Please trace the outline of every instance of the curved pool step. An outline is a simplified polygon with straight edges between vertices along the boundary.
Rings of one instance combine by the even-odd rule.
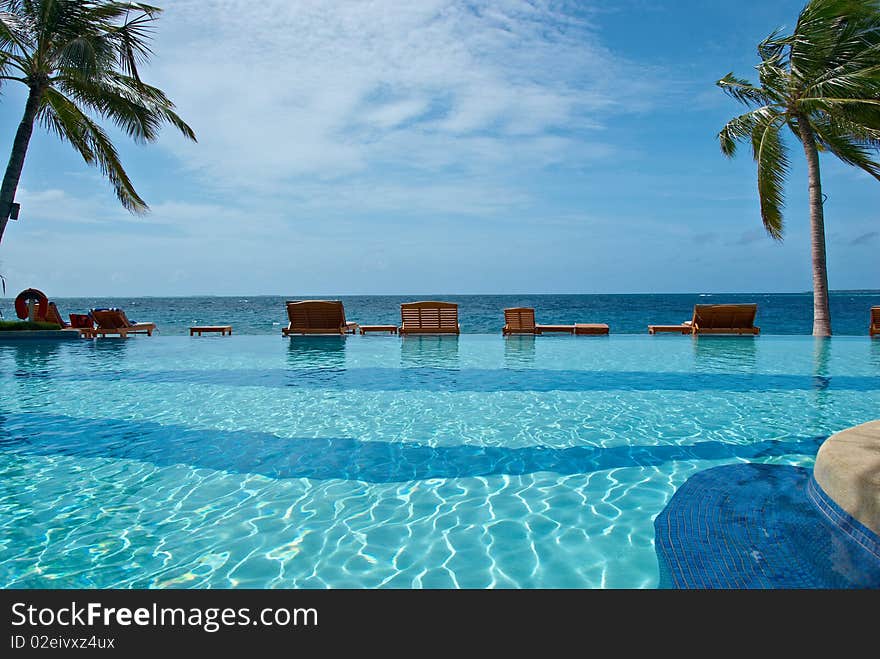
[[[880,507],[880,420],[838,432],[821,445],[814,470],[798,467],[767,464],[736,464],[719,466],[699,472],[684,482],[655,521],[655,546],[660,566],[660,588],[880,588],[880,536],[877,532]]]
[[[830,499],[850,515],[876,534],[880,535],[880,419],[846,429],[833,435],[823,443],[817,454],[814,470],[814,478]]]

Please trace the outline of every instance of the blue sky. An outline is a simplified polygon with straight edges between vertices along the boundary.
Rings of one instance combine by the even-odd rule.
[[[22,219],[9,224],[0,249],[0,269],[11,293],[33,285],[53,297],[218,294],[340,295],[345,294],[811,291],[806,176],[799,144],[791,142],[794,165],[787,188],[786,239],[781,245],[766,236],[760,223],[753,162],[745,147],[734,161],[721,156],[715,134],[741,108],[713,85],[727,71],[752,77],[756,44],[777,26],[794,26],[802,1],[620,0],[610,2],[459,2],[431,0],[269,2],[159,0],[165,11],[157,25],[154,60],[143,76],[167,92],[200,140],[192,145],[166,129],[159,143],[142,147],[115,133],[126,168],[152,209],[146,217],[131,216],[118,205],[108,185],[67,146],[41,131],[34,133],[18,195]],[[831,288],[880,288],[880,185],[867,175],[823,156]],[[24,101],[23,90],[5,86],[0,102],[0,151],[8,154]]]

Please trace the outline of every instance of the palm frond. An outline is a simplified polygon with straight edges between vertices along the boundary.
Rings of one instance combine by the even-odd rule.
[[[8,73],[11,70],[15,70],[22,74],[21,76],[22,80],[26,80],[29,75],[34,71],[32,62],[25,56],[21,56],[14,54],[7,53],[3,54],[4,58],[3,65],[3,69],[4,73]]]
[[[784,205],[783,188],[790,166],[786,148],[780,136],[780,127],[785,121],[785,115],[771,115],[760,117],[756,122],[752,131],[753,156],[757,164],[758,189],[762,220],[767,233],[776,240],[782,240],[784,227],[782,212]]]
[[[858,64],[857,60],[865,55],[866,48],[877,44],[880,33],[880,11],[876,0],[811,0],[803,10],[791,38],[791,67],[809,84],[820,82],[831,72],[839,68]]]
[[[160,8],[142,3],[122,2],[110,2],[103,8],[107,24],[106,33],[113,41],[118,63],[123,72],[139,80],[138,66],[147,62],[153,53],[149,43],[152,38],[154,23],[162,12]]]
[[[880,132],[860,139],[853,134],[852,126],[843,125],[833,120],[819,121],[813,120],[811,126],[819,143],[834,154],[841,160],[846,163],[860,168],[880,181],[880,163],[872,159],[871,153],[880,143]]]
[[[880,100],[868,99],[805,98],[798,101],[797,105],[799,114],[816,118],[820,120],[825,117],[829,117],[852,124],[854,129],[867,132],[880,131]]]
[[[770,102],[764,90],[751,84],[746,79],[738,78],[731,72],[716,82],[716,85],[733,98],[746,105],[764,105]]]
[[[768,105],[764,107],[749,111],[730,120],[722,129],[718,134],[721,150],[727,157],[733,157],[736,151],[737,143],[750,138],[757,122],[770,116],[774,116],[773,111]]]
[[[56,82],[56,88],[64,93],[80,106],[89,108],[106,118],[110,119],[128,135],[137,142],[142,143],[154,141],[157,137],[162,121],[161,115],[156,114],[125,85],[112,80],[98,80],[62,75]]]
[[[759,57],[764,61],[781,58],[788,44],[787,38],[781,37],[782,32],[782,28],[777,28],[757,46],[757,50]]]
[[[828,106],[850,106],[855,105],[876,106],[880,105],[880,98],[839,97],[834,97],[825,96],[821,97],[803,97],[798,100],[802,103],[817,103],[824,104]]]
[[[137,142],[152,142],[158,138],[160,128],[166,122],[178,129],[187,139],[196,140],[194,132],[174,111],[174,103],[159,89],[141,82],[132,77],[117,73],[106,73],[99,78],[83,78],[74,71],[69,75],[60,75],[55,85],[74,100],[111,120]]]
[[[109,63],[113,62],[114,52],[112,44],[101,35],[81,35],[62,43],[52,55],[54,68],[71,70],[76,69],[81,76],[93,76],[106,69]]]
[[[813,76],[804,87],[804,94],[810,96],[835,97],[877,97],[880,93],[880,43],[865,46],[864,39],[860,37],[856,42],[853,49],[834,61],[828,62],[821,74]],[[880,24],[875,29],[880,35]]]
[[[860,90],[864,84],[873,87],[875,92],[880,82],[878,71],[880,64],[880,3],[875,2],[873,10],[863,8],[853,15],[848,15],[845,21],[833,21],[828,25],[822,26],[824,31],[831,34],[824,36],[826,43],[815,49],[807,43],[808,35],[802,37],[803,44],[801,57],[820,60],[821,67],[806,84],[806,93],[815,96],[851,96],[864,94],[851,92]]]
[[[0,11],[0,50],[5,51],[9,51],[16,49],[20,52],[25,52],[31,48],[33,44],[31,37],[32,31],[32,25],[26,16],[21,16],[11,11]]]
[[[880,132],[880,106],[867,104],[860,104],[858,105],[847,105],[840,107],[836,107],[833,115],[836,120],[850,123],[857,132]]]
[[[81,155],[88,164],[96,166],[109,181],[123,207],[134,213],[142,213],[148,210],[147,204],[137,193],[119,158],[118,153],[109,138],[100,126],[80,110],[75,103],[56,90],[51,88],[46,92],[44,105],[40,113],[40,119],[44,126],[63,140],[69,142]]]
[[[97,167],[109,181],[124,207],[135,213],[147,211],[147,205],[137,193],[120,160],[119,155],[104,129],[97,122],[97,117],[111,121],[137,142],[155,142],[163,125],[169,124],[189,139],[196,140],[195,133],[177,113],[174,104],[161,90],[146,83],[139,77],[138,66],[150,60],[154,25],[163,10],[147,3],[110,0],[0,0],[0,84],[13,79],[23,82],[43,93],[37,119],[45,128],[73,146],[88,164]]]
[[[778,58],[766,60],[761,62],[757,67],[760,85],[766,95],[775,101],[781,103],[785,103],[790,93],[791,86],[792,74],[787,70],[785,66]]]

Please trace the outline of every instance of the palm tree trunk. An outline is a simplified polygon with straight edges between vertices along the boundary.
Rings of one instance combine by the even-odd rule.
[[[43,86],[32,86],[30,90],[27,100],[23,117],[18,128],[14,139],[12,151],[0,189],[0,243],[8,221],[22,171],[29,143],[32,135],[34,122],[36,118],[44,91]]]
[[[808,167],[810,217],[811,221],[811,244],[813,276],[814,310],[813,336],[832,336],[829,300],[823,205],[818,152],[813,131],[807,118],[798,117],[798,126],[803,145]]]

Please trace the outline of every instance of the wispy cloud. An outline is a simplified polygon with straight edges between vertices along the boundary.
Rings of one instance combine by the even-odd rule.
[[[859,246],[871,244],[877,241],[880,236],[880,232],[876,231],[871,231],[858,235],[849,241],[849,246]]]
[[[741,234],[739,238],[735,242],[736,245],[749,245],[757,242],[763,239],[769,240],[767,233],[762,229],[752,229]]]
[[[609,109],[627,106],[627,98],[645,98],[642,71],[604,48],[581,7],[545,1],[463,2],[440,0],[359,2],[351,0],[253,3],[242,0],[226,0],[219,10],[207,11],[202,1],[182,0],[169,5],[163,17],[157,74],[185,117],[192,117],[200,144],[190,145],[169,136],[164,143],[209,185],[219,190],[245,190],[279,197],[351,181],[364,188],[364,197],[376,199],[391,180],[412,176],[442,177],[444,186],[462,191],[446,196],[446,208],[454,208],[458,198],[494,196],[489,205],[502,208],[516,186],[504,172],[517,173],[559,162],[574,153],[607,155],[612,148],[590,133]],[[474,185],[476,175],[490,186]]]
[[[702,245],[709,244],[717,242],[719,235],[715,232],[705,232],[701,233],[693,234],[692,239],[695,244]]]
[[[732,67],[730,34],[745,31],[726,7],[660,0],[417,0],[264,0],[173,0],[157,25],[154,62],[143,75],[168,93],[200,139],[195,145],[166,130],[159,145],[143,149],[119,135],[122,159],[153,212],[136,218],[122,210],[98,172],[74,159],[66,145],[35,136],[18,196],[24,218],[7,227],[0,266],[11,288],[36,285],[53,294],[284,293],[291,284],[312,293],[688,290],[694,257],[712,265],[736,255],[754,266],[748,281],[740,269],[706,268],[699,281],[708,290],[758,289],[769,280],[780,289],[803,290],[809,285],[807,210],[802,177],[787,189],[789,226],[785,243],[773,242],[759,226],[753,166],[746,155],[727,163],[718,152],[716,132],[735,110],[711,82]],[[835,287],[863,287],[864,272],[873,272],[868,245],[876,244],[876,189],[830,159],[829,164],[829,241]],[[0,105],[9,143],[20,118],[21,104]],[[656,43],[642,40],[655,33],[659,21],[675,35]],[[755,0],[751,8],[773,16],[786,12]],[[44,267],[74,262],[76,268]]]

